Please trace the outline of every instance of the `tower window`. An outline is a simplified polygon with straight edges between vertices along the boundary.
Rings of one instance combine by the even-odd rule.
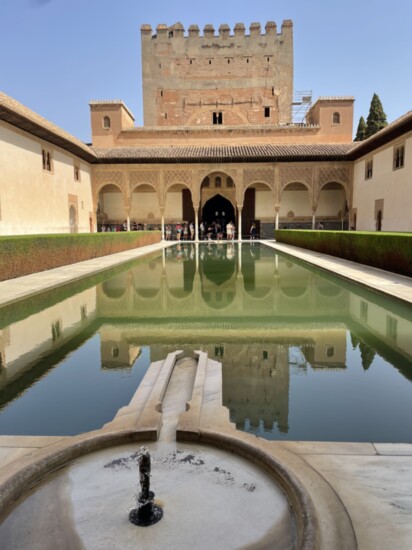
[[[209,60],[209,65],[213,64],[212,63],[212,60]]]
[[[270,116],[270,107],[264,107],[264,116],[265,118],[269,118]]]
[[[163,90],[160,90],[160,96],[163,97]]]
[[[335,125],[339,125],[340,123],[340,113],[338,112],[334,112],[333,115],[333,124]]]
[[[223,116],[222,112],[213,112],[213,125],[221,125],[223,122]]]
[[[103,119],[103,128],[106,129],[110,129],[111,127],[111,121],[109,116],[104,116]]]

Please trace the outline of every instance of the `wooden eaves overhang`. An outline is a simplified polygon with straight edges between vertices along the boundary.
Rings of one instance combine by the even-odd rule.
[[[96,160],[96,156],[92,149],[87,145],[73,136],[29,109],[17,101],[0,91],[0,119],[34,136],[59,147],[92,164]]]
[[[381,147],[403,136],[412,131],[412,111],[408,111],[408,112],[372,136],[360,142],[354,142],[354,146],[348,154],[348,160],[353,161],[371,153]]]

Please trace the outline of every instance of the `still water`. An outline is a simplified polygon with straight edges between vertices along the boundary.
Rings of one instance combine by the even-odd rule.
[[[70,435],[98,428],[112,419],[119,408],[129,402],[151,362],[164,358],[170,350],[181,349],[190,354],[199,348],[223,364],[223,400],[238,428],[271,439],[346,441],[412,442],[412,431],[409,420],[412,416],[412,318],[411,307],[381,297],[307,266],[258,243],[187,244],[172,246],[161,253],[0,310],[0,434],[33,435]]]

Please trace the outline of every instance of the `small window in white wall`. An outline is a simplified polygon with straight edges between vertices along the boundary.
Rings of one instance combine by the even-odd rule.
[[[52,152],[46,149],[42,149],[42,162],[43,170],[44,170],[48,172],[52,172]]]
[[[75,162],[74,165],[74,180],[78,182],[82,181],[81,180],[81,177],[80,168],[79,164]]]
[[[110,129],[111,127],[111,121],[109,116],[104,116],[103,119],[103,128],[106,129]]]
[[[404,166],[404,158],[405,152],[404,145],[401,145],[394,148],[393,167],[394,171],[396,169],[403,168]]]
[[[370,159],[365,162],[365,179],[371,179],[373,174],[373,159]]]

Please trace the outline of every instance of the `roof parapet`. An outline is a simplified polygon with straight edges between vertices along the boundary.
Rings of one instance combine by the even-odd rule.
[[[229,26],[225,23],[220,25],[219,29],[219,33],[216,37],[213,24],[205,24],[203,31],[203,35],[200,35],[199,25],[193,24],[189,26],[187,36],[185,36],[185,29],[182,23],[178,22],[170,27],[163,23],[157,25],[155,34],[154,35],[150,24],[141,24],[141,35],[145,38],[150,37],[153,39],[170,39],[184,37],[189,39],[193,37],[201,37],[207,39],[220,37],[218,38],[226,39],[231,36],[241,37],[246,35],[245,30],[245,25],[242,23],[236,23],[233,29],[233,35]],[[249,32],[251,37],[260,36],[274,36],[278,35],[276,22],[272,21],[268,21],[265,26],[265,31],[262,35],[261,26],[260,22],[252,22],[249,27]],[[281,33],[291,30],[293,26],[292,20],[283,20],[281,28]]]

